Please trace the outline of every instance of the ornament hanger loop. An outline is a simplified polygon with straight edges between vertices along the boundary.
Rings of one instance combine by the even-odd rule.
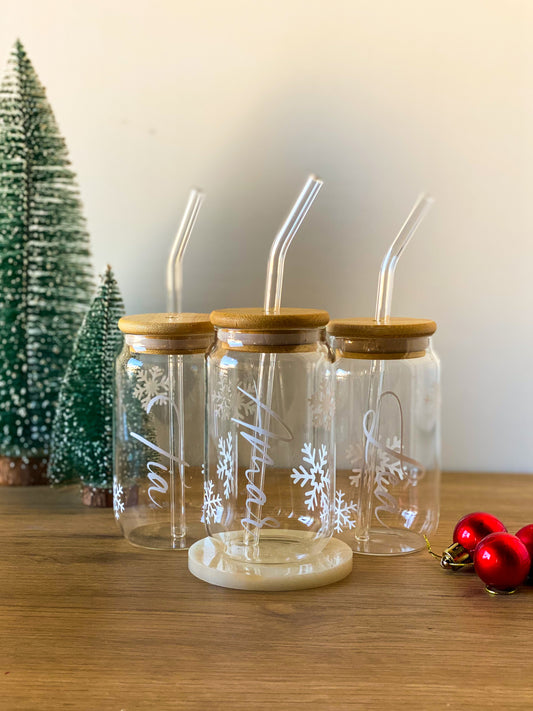
[[[423,535],[424,539],[426,543],[427,551],[428,549],[429,554],[438,559],[441,560],[442,556],[440,555],[435,553],[432,549],[429,540],[426,535]]]

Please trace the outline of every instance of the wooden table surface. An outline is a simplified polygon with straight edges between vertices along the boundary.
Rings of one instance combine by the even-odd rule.
[[[1,574],[0,581],[0,709],[32,711],[67,709],[115,711],[182,709],[249,710],[318,709],[410,710],[469,709],[533,709],[533,587],[521,589],[514,597],[491,597],[472,572],[447,573],[426,553],[394,558],[355,557],[353,573],[342,582],[321,589],[281,593],[252,593],[211,587],[188,574],[186,553],[157,553],[131,547],[119,534],[111,511],[83,508],[76,489],[56,490],[41,487],[0,489]],[[439,552],[450,542],[454,524],[462,514],[484,509],[503,519],[511,532],[533,521],[533,475],[453,474],[443,477],[441,526],[432,543]]]

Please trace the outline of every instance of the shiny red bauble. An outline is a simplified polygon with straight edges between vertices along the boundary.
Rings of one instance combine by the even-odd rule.
[[[507,529],[501,521],[492,515],[484,512],[475,512],[467,515],[460,519],[454,530],[453,539],[454,543],[457,543],[470,552],[473,552],[478,543],[489,534],[497,532],[507,532]]]
[[[503,532],[497,532],[488,535],[479,542],[473,553],[475,572],[486,584],[489,589],[500,591],[510,591],[525,581],[531,566],[531,560],[527,549],[523,542],[516,536]]]
[[[533,524],[529,524],[520,529],[515,535],[523,542],[527,549],[529,554],[532,561],[532,566],[529,574],[531,578],[533,571]]]

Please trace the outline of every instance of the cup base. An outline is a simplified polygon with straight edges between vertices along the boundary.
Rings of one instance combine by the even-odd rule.
[[[198,538],[193,538],[189,535],[181,537],[172,538],[170,534],[170,522],[163,523],[155,523],[139,526],[129,531],[126,538],[131,544],[140,547],[155,550],[187,550]]]
[[[364,541],[358,539],[353,535],[350,540],[344,539],[350,546],[355,554],[378,556],[395,556],[404,555],[417,552],[424,549],[426,545],[425,541],[422,535],[414,532],[402,529],[387,529],[383,528],[377,529],[372,528],[369,532],[369,536],[368,540]]]

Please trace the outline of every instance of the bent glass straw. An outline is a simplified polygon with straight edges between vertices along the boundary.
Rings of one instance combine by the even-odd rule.
[[[375,478],[377,457],[377,448],[369,441],[371,437],[376,441],[379,435],[380,402],[383,389],[383,378],[384,374],[383,361],[373,360],[371,364],[369,394],[367,411],[374,413],[364,450],[364,459],[358,505],[359,516],[355,531],[355,538],[362,542],[368,541],[372,512],[372,496]],[[434,202],[433,198],[426,194],[420,194],[413,208],[386,254],[382,262],[378,279],[375,319],[378,324],[386,324],[390,322],[394,274],[401,255]]]
[[[323,184],[322,180],[310,174],[302,191],[272,244],[268,259],[264,303],[265,313],[279,313],[281,304],[281,298],[283,283],[284,265],[287,252],[294,237]]]
[[[390,321],[392,297],[395,271],[400,257],[420,224],[434,203],[434,199],[426,194],[420,194],[413,208],[385,256],[382,262],[379,274],[375,318],[378,323],[386,323]]]
[[[272,244],[268,260],[265,290],[264,309],[267,314],[280,312],[285,259],[290,245],[323,184],[321,179],[311,174]],[[276,354],[261,353],[257,389],[257,394],[267,409],[263,412],[261,427],[268,431],[270,416],[266,413],[271,409],[276,359]],[[252,544],[250,560],[257,559],[260,527],[253,527],[250,532],[245,528],[244,537],[245,544]],[[261,522],[261,504],[247,503],[247,516],[249,520]],[[263,492],[265,476],[265,461],[263,457],[258,481],[253,482]],[[256,444],[252,448],[250,470],[254,468],[252,464],[258,452],[258,448]],[[256,426],[259,426],[260,411],[256,407]],[[261,445],[264,452],[267,444],[265,439]]]
[[[171,249],[168,259],[167,266],[166,280],[167,286],[167,312],[172,313],[180,313],[182,310],[182,289],[183,285],[182,268],[183,257],[198,216],[199,211],[205,196],[205,194],[200,190],[192,188],[190,192],[188,202]]]
[[[183,364],[183,355],[169,355],[169,396],[168,401],[170,469],[169,473],[170,527],[171,540],[174,548],[182,548],[185,544],[186,531],[185,492],[184,429]],[[169,255],[167,265],[167,312],[172,313],[182,313],[182,289],[183,285],[182,268],[183,257],[205,196],[201,190],[191,189],[186,207]],[[176,460],[179,467],[179,480],[176,482],[175,467]],[[178,402],[174,403],[174,393]]]

